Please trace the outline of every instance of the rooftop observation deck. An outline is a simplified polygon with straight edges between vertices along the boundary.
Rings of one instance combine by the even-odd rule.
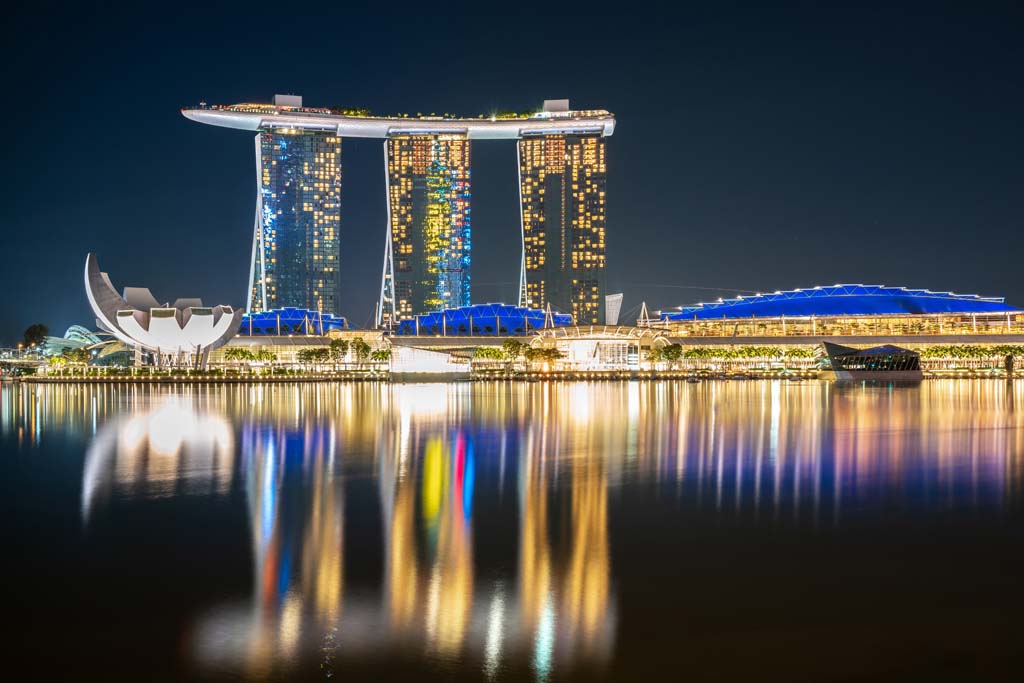
[[[371,138],[385,138],[397,135],[436,134],[464,135],[470,139],[516,139],[523,136],[553,134],[596,134],[607,137],[614,133],[615,117],[606,110],[571,111],[567,109],[567,100],[565,104],[566,110],[545,110],[533,113],[482,115],[476,118],[462,118],[450,116],[375,116],[363,110],[332,108],[315,108],[278,104],[245,103],[230,105],[199,105],[180,110],[186,118],[204,124],[250,131],[268,128],[287,128],[331,132],[344,137]]]

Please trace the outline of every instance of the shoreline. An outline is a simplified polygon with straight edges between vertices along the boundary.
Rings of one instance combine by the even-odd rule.
[[[712,381],[813,381],[851,383],[867,382],[884,384],[887,380],[837,380],[820,377],[817,373],[764,374],[748,373],[695,375],[691,374],[638,371],[634,372],[591,372],[585,373],[559,372],[517,373],[513,375],[486,375],[449,377],[427,374],[422,376],[404,375],[400,377],[379,376],[329,376],[321,375],[270,377],[189,377],[185,376],[143,377],[112,376],[108,377],[50,377],[40,376],[4,377],[3,382],[34,384],[105,384],[172,385],[190,384],[201,385],[224,384],[284,384],[318,382],[370,382],[394,384],[437,383],[515,382],[529,383],[555,381],[585,382],[590,381],[609,382],[656,381],[700,383]],[[1008,377],[992,374],[926,373],[921,381],[945,379],[1016,381],[1022,377]]]

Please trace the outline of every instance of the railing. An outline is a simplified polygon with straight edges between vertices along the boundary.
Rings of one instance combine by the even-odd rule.
[[[203,102],[182,107],[183,110],[199,110],[274,115],[282,114],[291,115],[322,116],[326,115],[353,118],[373,119],[386,121],[463,122],[489,121],[493,122],[512,121],[536,121],[596,119],[607,119],[612,117],[611,113],[603,110],[576,111],[556,113],[558,115],[542,116],[535,115],[525,116],[491,116],[482,114],[475,117],[466,117],[423,115],[377,115],[370,112],[361,112],[356,109],[348,110],[333,110],[329,108],[312,108],[306,107],[296,108],[269,104],[263,105],[254,103],[250,105],[213,105]]]
[[[856,317],[852,316],[821,318],[759,318],[683,321],[642,321],[641,325],[667,329],[668,336],[693,337],[797,337],[862,336],[866,337],[893,336],[965,336],[988,335],[1024,335],[1024,314],[1011,315],[959,316],[940,316],[936,315]]]

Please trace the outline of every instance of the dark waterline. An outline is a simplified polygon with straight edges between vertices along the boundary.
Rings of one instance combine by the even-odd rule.
[[[2,385],[0,439],[5,532],[6,671],[21,670],[18,680],[706,680],[1011,679],[1024,663],[1024,587],[1024,382],[930,381],[910,388],[767,381],[413,385],[336,384],[175,387]]]

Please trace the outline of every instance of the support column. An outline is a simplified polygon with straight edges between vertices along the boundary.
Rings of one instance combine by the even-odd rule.
[[[263,207],[262,202],[262,160],[261,133],[257,133],[255,140],[256,178],[256,198],[253,242],[248,291],[246,297],[246,312],[252,314],[254,299],[258,302],[261,310],[267,311],[265,253],[265,244],[262,220]]]
[[[517,155],[517,171],[519,203],[519,212],[521,232],[521,260],[519,290],[518,307],[526,307],[527,303],[527,289],[525,255],[525,228],[522,185],[521,145],[518,139],[516,143]]]
[[[394,278],[392,231],[391,195],[389,172],[387,139],[383,142],[387,220],[385,247],[380,294],[376,327],[382,328],[386,319],[389,327],[394,327],[396,314],[395,307]]]

